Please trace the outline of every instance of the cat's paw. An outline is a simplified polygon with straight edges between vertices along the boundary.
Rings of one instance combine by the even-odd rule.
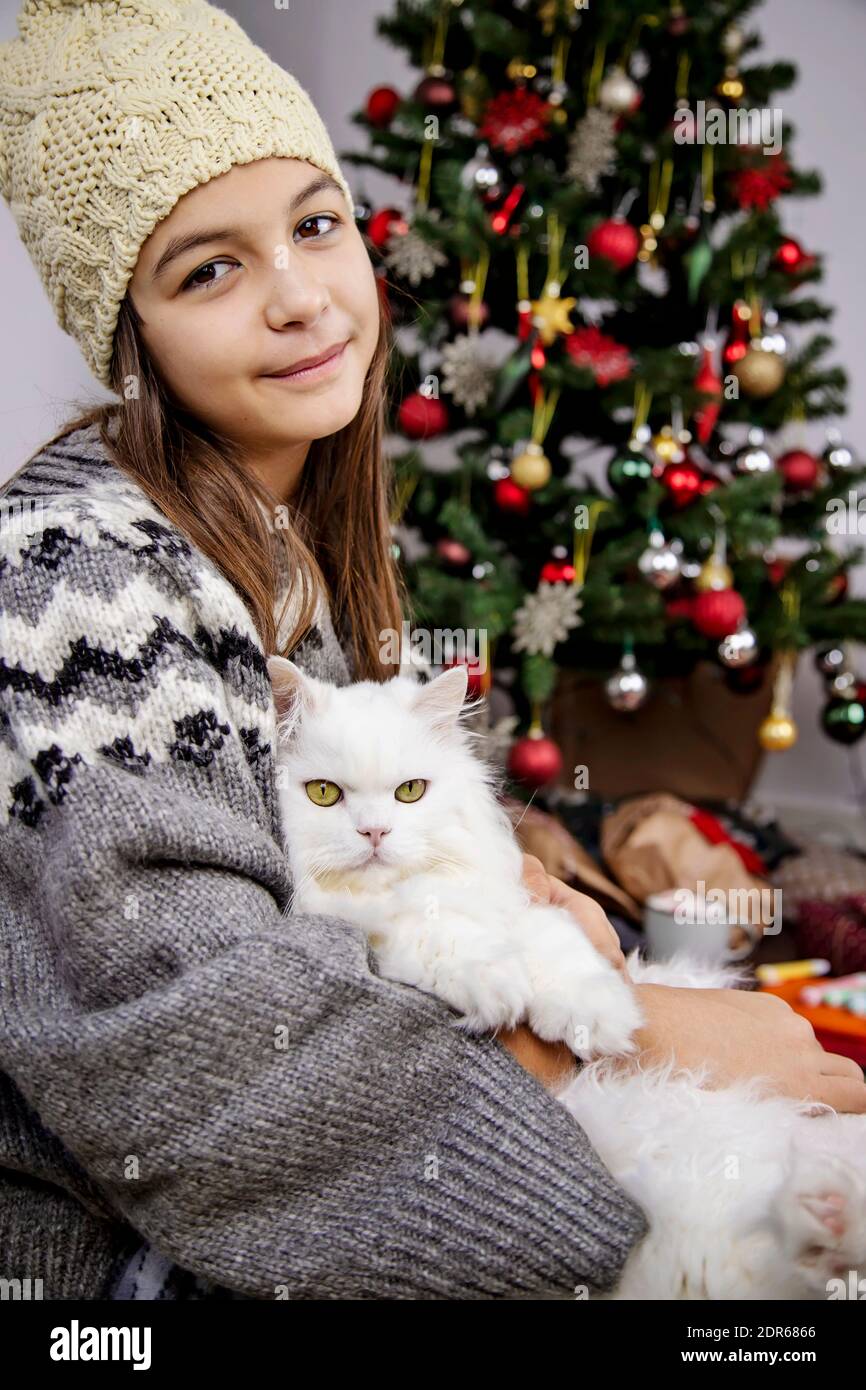
[[[532,999],[528,1017],[531,1029],[546,1041],[563,1041],[585,1062],[603,1055],[628,1055],[638,1050],[633,1035],[643,1022],[643,1016],[632,986],[612,968],[607,972],[581,977],[574,987],[568,988],[566,980],[556,991],[546,991]]]
[[[827,1298],[831,1279],[846,1278],[853,1269],[858,1279],[866,1277],[866,1176],[846,1160],[824,1150],[796,1147],[793,1154],[791,1175],[778,1191],[775,1214],[782,1228],[783,1257],[791,1261],[809,1294],[816,1298]]]
[[[434,992],[463,1014],[457,1025],[469,1032],[484,1032],[494,1029],[510,1029],[516,1027],[525,1017],[531,992],[531,981],[522,957],[507,946],[493,940],[482,947],[479,942],[471,953],[464,953],[455,965],[437,965]]]

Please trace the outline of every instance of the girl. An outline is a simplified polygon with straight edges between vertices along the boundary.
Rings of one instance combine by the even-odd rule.
[[[339,918],[284,918],[291,892],[274,783],[275,712],[265,656],[281,651],[326,680],[387,679],[378,634],[399,627],[406,600],[390,558],[390,484],[381,455],[388,341],[374,274],[331,143],[307,94],[223,13],[197,0],[131,0],[123,5],[29,0],[0,59],[0,180],[58,316],[114,399],[74,419],[19,471],[4,493],[0,579],[0,771],[3,985],[0,1001],[0,1240],[10,1278],[42,1278],[45,1297],[462,1298],[572,1295],[576,1287],[610,1288],[647,1223],[551,1093],[571,1074],[572,1056],[520,1029],[500,1038],[463,1035],[441,1000],[378,977],[360,934]],[[712,1055],[721,1082],[757,1066],[783,1089],[851,1109],[866,1107],[859,1068],[823,1052],[791,1011],[766,997],[641,986],[643,1056],[697,1063]],[[525,870],[539,897],[564,902],[600,949],[617,955],[603,914],[529,861]]]

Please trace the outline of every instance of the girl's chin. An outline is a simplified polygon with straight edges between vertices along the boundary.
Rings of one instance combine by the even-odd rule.
[[[294,392],[288,388],[284,393],[284,399],[273,400],[281,395],[280,390],[270,393],[265,416],[277,423],[283,420],[291,423],[293,434],[297,437],[303,430],[307,438],[321,437],[336,432],[350,423],[357,415],[361,402],[361,393],[333,383],[326,390],[323,386],[318,389]],[[262,419],[262,404],[259,396],[257,418]],[[305,427],[305,422],[309,423],[309,433]]]

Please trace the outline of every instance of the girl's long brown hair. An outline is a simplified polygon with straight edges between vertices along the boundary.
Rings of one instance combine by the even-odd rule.
[[[266,654],[277,652],[277,632],[285,610],[299,596],[297,618],[278,654],[289,655],[314,624],[318,586],[325,588],[336,633],[352,657],[354,679],[386,680],[396,672],[384,657],[379,632],[400,629],[402,616],[410,607],[405,583],[393,557],[390,522],[394,481],[383,451],[390,330],[380,302],[379,335],[356,418],[335,434],[311,442],[299,484],[288,511],[270,489],[242,466],[239,451],[231,440],[203,425],[174,401],[157,372],[139,332],[141,320],[128,294],[120,307],[110,371],[111,387],[122,399],[93,407],[66,423],[43,447],[56,443],[80,427],[97,423],[102,441],[113,460],[221,571],[248,607]],[[293,587],[279,616],[273,612],[280,589],[281,545]]]

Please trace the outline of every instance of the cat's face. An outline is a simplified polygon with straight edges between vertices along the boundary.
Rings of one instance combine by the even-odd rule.
[[[379,889],[390,882],[455,860],[466,839],[465,825],[459,824],[456,813],[468,791],[482,776],[460,722],[468,680],[465,666],[457,666],[424,685],[403,674],[383,683],[363,681],[339,688],[308,676],[289,660],[272,656],[268,661],[278,712],[277,787],[295,881],[309,875],[325,888]]]

